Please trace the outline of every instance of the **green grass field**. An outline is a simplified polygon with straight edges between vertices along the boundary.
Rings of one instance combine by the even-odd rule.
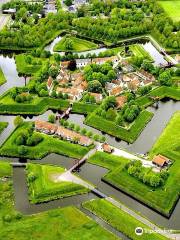
[[[17,239],[22,240],[37,240],[35,239],[44,240],[76,240],[74,239],[83,240],[99,240],[99,235],[104,240],[118,240],[118,238],[103,228],[76,208],[74,207],[59,208],[55,209],[49,211],[31,215],[23,215],[15,211],[14,204],[14,198],[12,180],[12,167],[8,163],[0,162],[0,177],[5,177],[10,176],[4,181],[0,181],[0,200],[1,204],[0,215],[0,239],[9,240],[13,240]]]
[[[173,21],[176,22],[180,21],[180,1],[178,0],[172,0],[168,1],[159,1],[159,3],[162,7],[164,10]]]
[[[167,238],[159,234],[154,233],[150,234],[145,232],[140,236],[139,236],[135,234],[135,230],[138,226],[144,229],[150,229],[149,227],[136,219],[124,211],[117,207],[112,204],[106,200],[104,199],[97,199],[90,201],[89,201],[82,204],[83,207],[96,215],[101,218],[117,230],[122,232],[131,239],[136,240],[140,240],[138,239],[145,240],[160,240],[167,239]]]
[[[0,135],[2,131],[8,126],[8,122],[0,122]]]
[[[4,84],[6,81],[6,79],[3,72],[2,71],[0,67],[0,86]]]
[[[98,105],[94,104],[88,104],[80,102],[75,102],[73,103],[72,112],[73,112],[81,114],[84,114],[91,113],[98,108]]]
[[[75,158],[79,159],[83,157],[90,149],[90,147],[85,147],[62,140],[53,137],[45,134],[39,133],[39,134],[43,135],[43,141],[38,144],[39,145],[33,146],[26,146],[27,153],[23,154],[24,159],[25,158],[36,159],[40,159],[51,153],[55,153]],[[27,129],[30,123],[26,122],[22,125],[22,126],[18,127],[9,137],[5,142],[0,149],[0,155],[9,156],[19,157],[20,156],[18,152],[18,145],[15,144],[15,139],[19,136],[19,132],[21,132]]]
[[[94,43],[86,40],[70,36],[66,37],[66,36],[62,38],[55,46],[53,50],[56,51],[75,51],[77,52],[90,50],[95,49],[98,47],[97,44]],[[71,49],[67,49],[67,46],[66,48],[67,41],[71,41],[72,45],[72,48]]]
[[[56,166],[48,165],[32,164],[28,164],[26,168],[28,185],[29,189],[29,198],[32,203],[40,203],[46,201],[54,200],[55,199],[67,197],[79,194],[87,193],[88,189],[80,185],[74,183],[68,182],[55,182],[56,179],[58,175],[62,174],[65,170],[63,168]],[[32,181],[32,177],[36,179],[33,179]]]

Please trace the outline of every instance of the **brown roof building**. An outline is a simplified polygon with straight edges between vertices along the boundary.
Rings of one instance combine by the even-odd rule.
[[[152,162],[158,166],[160,167],[164,167],[163,166],[168,164],[169,163],[169,159],[168,158],[164,156],[159,154],[160,155],[156,155],[153,159]]]
[[[123,93],[123,90],[121,86],[118,86],[114,88],[108,93],[111,95],[116,96],[120,94],[122,91]]]
[[[114,150],[110,147],[110,145],[106,143],[103,143],[102,146],[104,152],[110,153]]]
[[[116,97],[117,107],[117,109],[122,108],[126,102],[127,101],[127,97],[123,95],[124,96],[120,96]]]
[[[39,120],[36,120],[35,123],[35,129],[39,131],[43,131],[42,132],[51,134],[55,133],[58,127],[57,125],[47,122]]]

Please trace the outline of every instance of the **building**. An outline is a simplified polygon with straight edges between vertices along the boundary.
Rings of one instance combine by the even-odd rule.
[[[97,58],[92,59],[92,63],[99,64],[100,65],[106,63],[104,62],[108,62],[108,61],[113,63],[113,64],[118,62],[118,57],[117,56],[113,56],[111,57]]]
[[[58,126],[54,124],[47,122],[39,120],[36,120],[35,123],[35,130],[38,131],[48,134],[55,134],[55,133],[57,130]]]
[[[63,69],[67,69],[70,63],[70,61],[64,61],[60,63],[60,67]]]
[[[109,144],[105,143],[103,143],[102,146],[103,151],[107,153],[112,153],[113,150]]]
[[[90,91],[89,95],[94,97],[96,101],[96,103],[100,103],[103,99],[103,98],[102,94],[98,93],[91,93]]]
[[[53,80],[51,76],[49,76],[47,83],[47,89],[50,90],[51,90],[51,89],[53,85]]]
[[[136,91],[141,84],[141,82],[137,79],[135,79],[127,83],[128,88],[133,91]]]
[[[89,138],[69,129],[62,127],[64,126],[59,126],[56,132],[56,135],[60,137],[69,141],[76,142],[81,145],[84,146],[88,146],[92,144],[92,140]]]
[[[109,91],[109,95],[117,96],[123,92],[123,90],[121,86],[117,86],[115,87],[111,90]]]
[[[127,97],[123,95],[121,96],[116,97],[117,109],[122,108],[127,101]]]
[[[78,68],[82,68],[90,64],[91,64],[91,59],[87,58],[88,59],[78,59],[74,60],[76,61],[76,67]]]
[[[82,94],[83,90],[77,88],[71,87],[73,88],[69,88],[57,87],[56,91],[57,95],[58,93],[67,94],[69,98],[69,99],[74,100],[72,101],[78,100],[82,98]]]
[[[166,157],[165,156],[158,154],[160,155],[157,155],[153,158],[152,163],[158,166],[159,167],[163,167],[167,165],[169,165],[167,164],[171,161]]]

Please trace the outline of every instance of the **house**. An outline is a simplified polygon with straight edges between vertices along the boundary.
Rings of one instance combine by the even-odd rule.
[[[53,84],[53,80],[51,76],[49,76],[47,83],[47,89],[50,90],[52,88]]]
[[[121,92],[122,94],[123,90],[121,86],[116,86],[118,87],[114,87],[109,93],[109,95],[118,96]]]
[[[69,88],[67,88],[57,87],[56,91],[57,95],[58,93],[67,94],[70,99],[74,101],[79,99],[82,98],[82,92],[84,92],[80,89],[74,88],[75,87]]]
[[[114,56],[111,57],[97,58],[92,59],[92,63],[99,64],[99,65],[103,64],[108,61],[113,63],[113,64],[118,62],[118,57]]]
[[[81,68],[87,66],[89,64],[91,64],[91,59],[87,58],[89,59],[78,59],[74,60],[76,61],[76,66],[77,68]]]
[[[56,79],[58,80],[61,85],[62,83],[63,82],[68,83],[70,79],[70,75],[66,70],[62,69],[61,69]]]
[[[167,165],[170,161],[167,157],[164,156],[159,154],[160,155],[157,155],[153,158],[152,163],[158,166],[159,167],[163,167]]]
[[[136,75],[141,78],[145,86],[145,83],[149,83],[150,84],[155,81],[155,77],[153,75],[142,69],[139,71],[135,72]]]
[[[138,79],[135,79],[127,83],[128,88],[133,91],[136,91],[138,87],[139,87],[141,83]]]
[[[88,84],[87,81],[83,81],[82,83],[81,81],[81,84],[77,86],[77,88],[83,91],[84,91],[88,88]]]
[[[35,123],[35,130],[38,131],[48,134],[54,134],[57,130],[58,126],[54,124],[47,122],[39,120],[36,120]]]
[[[84,146],[88,146],[92,144],[92,140],[89,138],[69,129],[62,127],[64,126],[59,126],[56,132],[56,135],[60,137],[69,141],[76,142],[81,145]]]
[[[127,97],[123,95],[121,96],[116,97],[117,109],[122,108],[127,101]]]
[[[103,151],[107,153],[112,153],[113,150],[109,144],[105,143],[103,143],[102,146]]]
[[[64,61],[60,63],[61,68],[63,69],[67,69],[70,63],[70,61]]]
[[[103,98],[102,94],[98,93],[89,93],[91,97],[92,96],[95,98],[96,102],[96,103],[100,103],[103,99]]]
[[[122,59],[121,64],[123,72],[128,73],[129,72],[133,72],[134,70],[133,66],[128,63],[127,61],[123,60]]]

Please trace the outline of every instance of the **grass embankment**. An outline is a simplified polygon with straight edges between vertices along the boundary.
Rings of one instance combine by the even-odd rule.
[[[125,168],[124,169],[125,163],[123,159],[120,165],[118,159],[116,159],[111,155],[105,155],[105,153],[101,153],[101,156],[97,153],[89,159],[90,162],[112,170],[102,178],[105,180],[105,181],[125,192],[166,216],[170,216],[174,206],[179,198],[180,188],[179,177],[180,179],[180,150],[179,146],[180,138],[180,112],[178,111],[172,118],[160,137],[155,144],[150,152],[150,158],[153,158],[154,155],[161,154],[169,158],[173,163],[169,170],[169,174],[168,178],[165,183],[162,187],[154,188],[147,185],[141,182],[134,177],[130,176]]]
[[[180,21],[180,1],[178,0],[172,0],[168,1],[164,0],[166,1],[158,1],[158,2],[160,5],[168,15],[174,22],[176,22]]]
[[[14,130],[14,131],[5,142],[0,149],[0,155],[6,156],[21,157],[33,159],[40,159],[51,153],[55,153],[79,159],[83,157],[90,149],[92,147],[84,147],[77,144],[74,144],[64,140],[60,140],[59,138],[55,138],[52,136],[47,135],[42,133],[38,133],[43,136],[43,141],[38,144],[39,145],[33,146],[26,146],[26,148],[27,152],[23,154],[23,156],[20,155],[18,151],[18,145],[16,145],[15,141],[19,134],[24,131],[28,128],[29,124],[28,122],[24,122],[23,125]]]
[[[144,49],[142,45],[138,44],[135,44],[130,46],[130,50],[133,52],[134,56],[141,57],[144,59],[146,59],[152,62],[154,61],[153,59],[148,52]]]
[[[79,102],[75,102],[72,107],[72,112],[82,114],[86,114],[91,113],[98,108],[98,105],[92,104],[88,104]]]
[[[65,36],[55,45],[53,50],[56,51],[69,51],[67,52],[73,51],[78,52],[82,51],[86,51],[90,50],[95,49],[99,46],[98,45],[92,42],[82,39],[71,36]],[[68,42],[71,46],[68,48],[67,49],[68,44]]]
[[[85,120],[85,123],[97,129],[109,134],[113,136],[121,139],[127,142],[132,143],[135,141],[147,124],[152,118],[154,114],[148,111],[144,110],[139,115],[130,127],[129,129],[126,129],[120,126],[116,125],[116,123],[112,121],[107,120],[99,116],[98,116],[94,113],[90,114]]]
[[[0,114],[20,114],[35,115],[39,115],[43,113],[49,109],[64,110],[69,107],[69,101],[61,99],[56,99],[48,97],[42,97],[34,96],[32,101],[29,103],[18,103],[14,101],[11,97],[9,92],[5,93],[0,99]]]
[[[0,135],[2,133],[4,129],[8,126],[8,122],[0,122]]]
[[[148,106],[153,104],[153,99],[152,101],[151,97],[158,97],[160,98],[158,99],[169,98],[176,100],[180,100],[180,88],[172,87],[161,86],[161,87],[156,88],[149,92],[147,95],[143,96],[140,97],[136,99],[136,102],[141,106],[147,107]]]
[[[32,239],[47,240],[67,240],[65,239],[72,240],[76,239],[81,240],[99,240],[99,236],[101,236],[103,240],[115,240],[119,239],[103,228],[84,214],[74,207],[68,207],[61,209],[60,208],[36,214],[30,216],[26,216],[16,212],[14,208],[14,199],[12,185],[12,167],[8,163],[4,163],[0,162],[0,177],[5,177],[10,176],[4,181],[0,181],[0,197],[1,201],[0,222],[0,239],[13,239],[11,240],[19,239],[28,240]]]
[[[141,227],[141,228],[150,230],[150,228],[146,225],[139,221],[138,220],[119,208],[115,206],[106,200],[104,199],[96,199],[98,200],[93,200],[83,203],[82,206],[96,215],[101,218],[113,227],[119,231],[123,233],[131,239],[136,240],[142,239],[143,240],[150,240],[148,239],[155,240],[160,240],[167,239],[167,238],[159,234],[155,233],[148,233],[144,232],[141,236],[136,235],[135,230],[137,227]]]
[[[0,87],[2,85],[7,81],[1,68],[0,69]]]
[[[55,166],[48,165],[32,164],[28,164],[26,168],[29,190],[29,198],[32,203],[39,203],[56,199],[61,198],[72,196],[74,195],[87,193],[89,190],[86,188],[80,185],[70,182],[60,181],[59,182],[57,178],[65,171],[63,168]]]
[[[31,75],[35,74],[35,73],[41,69],[42,65],[42,63],[40,59],[38,58],[31,57],[31,63],[27,63],[26,59],[27,55],[25,54],[18,54],[20,55],[16,55],[15,60],[17,68],[18,73],[22,74]],[[46,60],[41,59],[44,61]]]

